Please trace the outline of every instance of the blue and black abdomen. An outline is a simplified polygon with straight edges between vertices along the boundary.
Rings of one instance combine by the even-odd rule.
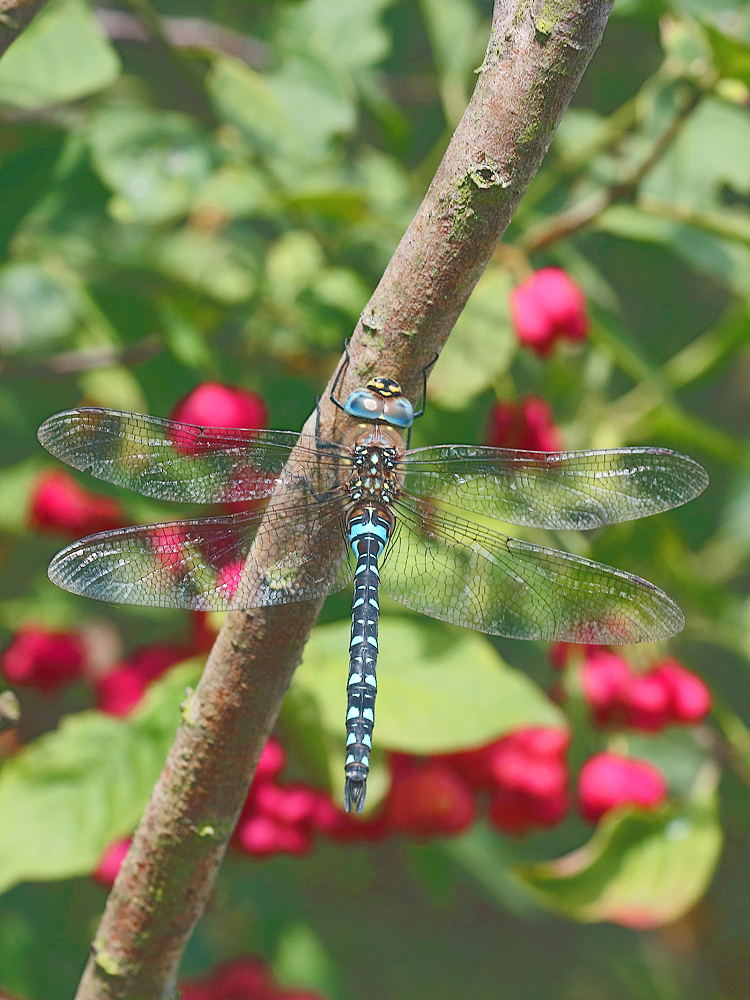
[[[359,508],[349,517],[349,541],[356,559],[348,683],[346,756],[345,767],[345,805],[348,812],[352,804],[359,813],[364,802],[374,721],[374,711],[377,686],[376,676],[379,605],[378,600],[379,581],[378,560],[392,531],[393,521],[386,512],[375,506],[366,505]]]

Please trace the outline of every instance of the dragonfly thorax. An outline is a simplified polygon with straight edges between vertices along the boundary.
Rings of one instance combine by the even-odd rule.
[[[373,444],[356,444],[353,449],[351,459],[351,473],[346,484],[347,493],[350,500],[356,503],[369,502],[392,504],[399,495],[400,487],[396,472],[398,453],[396,448]]]

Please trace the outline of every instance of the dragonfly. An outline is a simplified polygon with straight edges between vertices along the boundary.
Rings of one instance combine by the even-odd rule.
[[[344,806],[359,812],[364,804],[374,722],[380,589],[406,607],[444,621],[494,635],[531,640],[558,640],[603,645],[662,640],[684,628],[683,613],[667,594],[640,577],[573,554],[508,536],[490,526],[495,521],[548,530],[593,529],[666,511],[699,496],[709,482],[705,470],[690,457],[659,447],[637,447],[559,452],[536,452],[463,444],[408,448],[413,421],[424,413],[424,396],[417,412],[394,379],[380,375],[350,393],[343,403],[336,395],[342,365],[329,397],[346,416],[348,430],[340,441],[324,440],[315,432],[200,427],[151,416],[92,407],[56,413],[43,423],[37,435],[46,450],[76,469],[148,497],[184,503],[245,505],[210,517],[132,526],[100,532],[74,542],[55,556],[48,569],[51,582],[75,594],[108,602],[207,611],[257,608],[324,598],[354,582],[347,695]]]

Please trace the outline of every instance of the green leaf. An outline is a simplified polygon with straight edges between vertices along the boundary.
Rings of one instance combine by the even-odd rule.
[[[0,101],[31,109],[44,107],[57,102],[75,100],[100,90],[112,83],[119,74],[120,64],[116,51],[105,37],[89,6],[82,0],[52,0],[13,43],[0,61]]]
[[[381,60],[390,48],[389,38],[380,23],[381,11],[391,0],[306,0],[290,10],[277,39],[278,48],[302,54],[309,54],[326,63],[333,69],[345,67],[352,71],[361,70]]]
[[[510,276],[500,265],[490,264],[480,279],[443,350],[430,379],[430,398],[446,409],[460,410],[493,384],[508,368],[515,350],[515,341],[511,331],[509,311]]]
[[[706,779],[704,774],[691,799],[683,803],[670,803],[655,813],[628,807],[610,813],[600,824],[589,842],[578,850],[554,861],[518,868],[517,873],[533,891],[538,900],[554,911],[584,923],[608,921],[639,929],[657,927],[675,920],[687,912],[703,895],[716,867],[722,844],[722,830],[719,820],[715,773]]]
[[[725,34],[710,24],[704,24],[703,28],[711,47],[715,62],[723,77],[741,80],[750,86],[750,46],[745,41]]]
[[[255,287],[255,277],[252,270],[254,259],[224,236],[215,236],[188,228],[184,228],[165,238],[159,249],[157,258],[160,269],[168,275],[200,290],[222,303],[231,304],[245,301],[252,295]]]
[[[703,99],[663,158],[648,175],[641,186],[640,193],[667,203],[695,207],[713,207],[720,204],[719,195],[724,184],[742,194],[750,193],[750,119],[745,109],[711,97]]]
[[[228,123],[236,127],[248,140],[262,149],[268,150],[277,148],[287,133],[289,126],[284,109],[264,78],[241,61],[227,56],[220,56],[215,59],[206,79],[207,88],[221,117]]]
[[[445,752],[479,746],[515,729],[527,726],[565,727],[564,716],[526,676],[506,665],[485,637],[433,623],[405,618],[383,617],[379,627],[378,692],[375,738],[378,747],[422,754]],[[343,740],[350,626],[346,621],[315,628],[292,683],[318,701],[325,730]]]
[[[443,76],[453,76],[461,79],[467,76],[477,66],[477,36],[479,25],[479,14],[476,6],[469,0],[421,0],[421,10],[429,36],[435,62]]]
[[[106,109],[93,118],[89,132],[95,166],[105,183],[117,193],[110,205],[110,211],[121,223],[144,222],[156,223],[180,216],[187,211],[196,192],[209,176],[212,157],[207,140],[188,116],[174,112],[166,112],[137,107],[118,106]]]
[[[0,273],[0,346],[4,351],[11,352],[22,348],[43,345],[68,333],[75,326],[76,314],[63,290],[40,265],[29,262],[9,263]]]
[[[179,665],[151,687],[144,706],[130,718],[120,719],[93,710],[67,716],[57,730],[43,736],[5,763],[0,773],[0,892],[21,881],[55,879],[85,874],[93,870],[106,846],[115,838],[129,834],[135,827],[157,779],[180,720],[179,707],[187,686],[195,683],[202,668],[202,660],[191,660]]]
[[[345,86],[345,81],[325,63],[304,55],[289,55],[278,72],[267,77],[268,84],[282,107],[286,118],[297,133],[296,149],[307,157],[322,152],[333,136],[350,132],[355,126],[357,117],[351,89]]]

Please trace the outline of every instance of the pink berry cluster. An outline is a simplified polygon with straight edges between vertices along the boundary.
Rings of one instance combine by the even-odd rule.
[[[510,301],[512,322],[520,343],[529,347],[541,356],[547,355],[560,338],[578,342],[586,337],[590,324],[584,293],[565,271],[555,267],[546,267],[534,273],[512,291]]]
[[[559,669],[582,657],[580,668],[581,689],[596,724],[601,727],[617,726],[656,734],[671,724],[696,724],[707,716],[711,707],[711,693],[704,681],[673,658],[662,659],[646,672],[636,673],[629,663],[606,647],[594,646],[578,647],[561,642],[551,648],[550,657],[553,666]],[[666,800],[668,791],[666,779],[659,769],[649,762],[612,753],[600,753],[587,760],[581,770],[578,783],[578,804],[583,817],[594,822],[616,807],[629,804],[649,809],[656,808]]]
[[[694,724],[703,720],[709,713],[712,702],[710,689],[700,677],[672,658],[662,659],[645,673],[635,673],[628,661],[602,647],[593,647],[586,652],[581,669],[581,680],[583,693],[597,724],[601,726],[618,725],[648,732],[658,732],[672,724]]]
[[[532,828],[553,825],[563,818],[567,809],[568,771],[565,756],[570,741],[566,732],[552,729],[532,728],[512,733],[478,750],[424,758],[393,752],[389,759],[391,782],[388,794],[373,818],[364,819],[347,815],[335,807],[329,796],[300,782],[281,784],[278,780],[285,763],[283,747],[272,738],[265,747],[232,842],[239,850],[254,856],[267,856],[277,853],[303,854],[310,848],[315,834],[323,834],[337,840],[378,840],[397,833],[419,840],[458,834],[474,822],[477,796],[481,793],[489,797],[489,819],[500,831],[519,836]]]
[[[240,957],[227,962],[215,968],[209,977],[199,980],[185,980],[179,983],[179,989],[182,1000],[322,1000],[319,994],[311,991],[293,988],[285,990],[275,982],[271,971],[262,959],[254,957]]]

